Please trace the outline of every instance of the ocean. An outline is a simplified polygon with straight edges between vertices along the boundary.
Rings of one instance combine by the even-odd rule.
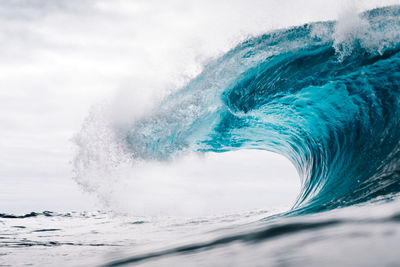
[[[100,177],[112,177],[128,167],[141,162],[165,162],[193,153],[221,153],[243,150],[259,150],[277,153],[289,159],[296,169],[301,180],[301,190],[295,203],[288,210],[250,210],[246,212],[190,217],[156,216],[138,216],[109,212],[34,212],[23,215],[0,214],[0,266],[309,266],[399,266],[400,218],[400,5],[369,10],[360,14],[348,13],[337,21],[310,22],[304,25],[275,30],[258,36],[248,38],[226,53],[208,62],[201,73],[177,91],[170,94],[146,115],[132,122],[102,124],[95,118],[103,118],[101,111],[93,111],[73,140],[78,148],[73,163],[76,182],[91,193],[101,195],[108,189]]]

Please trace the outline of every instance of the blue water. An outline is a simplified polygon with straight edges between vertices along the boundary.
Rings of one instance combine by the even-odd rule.
[[[242,149],[256,149],[277,152],[291,160],[296,167],[302,179],[302,190],[291,213],[311,213],[359,203],[400,191],[399,167],[400,113],[400,8],[396,6],[374,10],[361,14],[359,20],[341,27],[341,22],[319,22],[272,32],[245,41],[221,57],[208,64],[201,74],[176,93],[169,96],[151,115],[130,126],[129,131],[120,130],[128,151],[134,158],[163,160],[191,151],[205,151],[223,152]]]
[[[252,212],[178,221],[170,218],[152,218],[114,217],[100,213],[88,215],[77,214],[33,213],[21,216],[0,213],[0,222],[6,229],[0,236],[0,245],[8,262],[41,265],[94,265],[117,266],[129,265],[162,266],[399,266],[400,226],[400,45],[400,5],[372,10],[337,21],[317,22],[267,33],[244,41],[225,54],[207,64],[201,74],[189,82],[180,90],[168,96],[148,115],[127,125],[113,126],[121,149],[133,160],[153,160],[164,161],[193,152],[224,152],[243,149],[267,150],[284,155],[296,166],[301,180],[301,191],[292,209],[272,216],[268,211]],[[74,162],[80,168],[85,167],[87,157]],[[84,185],[88,182],[83,177],[76,177],[77,182]],[[26,253],[16,252],[18,248],[26,248]],[[80,143],[82,151],[79,155],[84,155],[84,144]],[[76,258],[77,250],[85,256]]]

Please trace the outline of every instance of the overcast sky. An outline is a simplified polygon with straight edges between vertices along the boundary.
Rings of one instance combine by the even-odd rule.
[[[222,54],[246,38],[274,29],[319,20],[336,19],[342,10],[355,5],[359,11],[389,4],[400,4],[400,1],[290,0],[219,0],[189,1],[166,0],[97,1],[79,0],[1,0],[0,8],[0,212],[24,212],[43,209],[62,210],[95,208],[96,200],[82,193],[72,179],[71,164],[74,149],[71,139],[78,131],[91,106],[97,103],[123,98],[138,113],[151,103],[153,98],[176,89],[200,72],[203,63]],[[294,171],[287,161],[276,157],[276,164],[262,164],[257,167],[267,169],[282,181],[280,185],[271,185],[271,190],[285,187],[294,181],[288,178]],[[223,162],[243,160],[243,155],[233,159],[216,159],[211,156],[209,167],[200,167],[210,172]],[[255,179],[254,189],[248,187],[248,192],[259,189],[262,183],[262,175]],[[288,192],[292,197],[298,186],[297,182]],[[238,187],[231,190],[231,194],[240,193]],[[281,173],[270,169],[291,170]],[[250,206],[265,200],[250,202]],[[229,191],[225,197],[229,200]],[[257,196],[263,195],[260,191]]]

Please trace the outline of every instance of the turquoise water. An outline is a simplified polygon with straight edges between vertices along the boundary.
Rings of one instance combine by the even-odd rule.
[[[255,149],[272,151],[286,156],[297,168],[302,180],[302,190],[293,212],[299,213],[320,211],[363,202],[376,197],[400,191],[398,160],[400,134],[399,125],[400,61],[399,50],[400,8],[395,6],[368,11],[354,21],[313,23],[270,33],[247,40],[207,66],[201,74],[176,93],[171,95],[150,115],[123,130],[118,129],[128,152],[136,159],[167,159],[191,151],[208,151],[221,152],[243,149]]]

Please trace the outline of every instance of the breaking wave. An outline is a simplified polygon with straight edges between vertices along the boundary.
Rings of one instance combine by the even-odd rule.
[[[192,151],[207,152],[223,152],[242,149],[254,149],[271,151],[284,155],[295,165],[301,178],[302,188],[292,212],[299,213],[320,211],[367,201],[377,197],[387,197],[400,191],[400,6],[373,9],[361,14],[347,13],[337,21],[317,22],[287,29],[274,31],[245,41],[219,58],[207,64],[202,72],[178,91],[169,95],[147,115],[124,125],[108,125],[100,131],[96,119],[87,120],[75,140],[79,148],[74,163],[77,181],[90,191],[98,190],[98,183],[88,178],[90,171],[108,170],[127,161],[166,160]],[[90,131],[95,131],[99,146],[88,145],[87,138],[94,138]],[[115,140],[111,145],[104,145],[106,139]],[[108,164],[98,163],[99,158],[107,160]]]

